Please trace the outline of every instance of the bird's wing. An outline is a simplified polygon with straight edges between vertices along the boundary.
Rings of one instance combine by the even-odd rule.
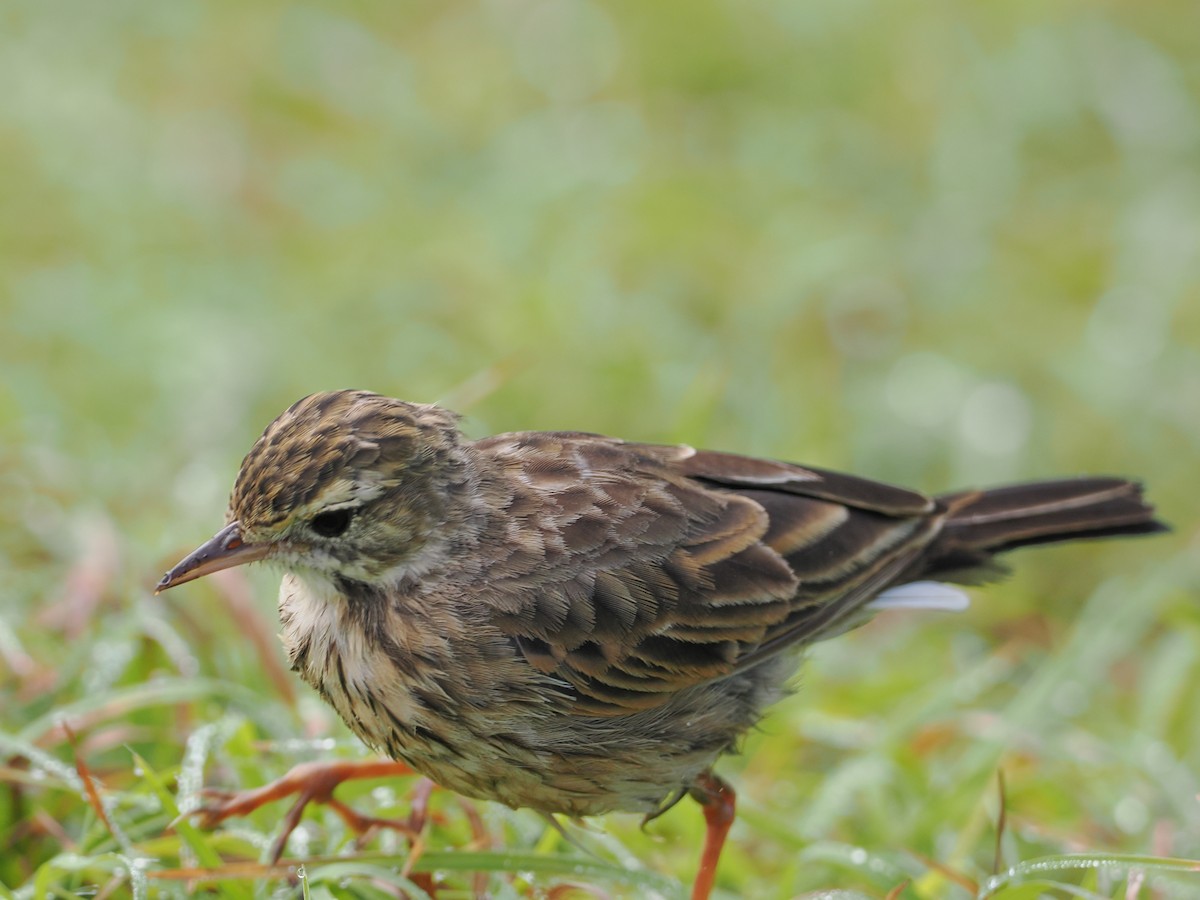
[[[941,523],[933,501],[917,493],[855,477],[780,463],[677,447],[632,444],[579,433],[524,433],[489,438],[475,445],[504,475],[488,487],[504,514],[506,555],[498,556],[486,572],[487,587],[479,597],[532,665],[573,685],[581,712],[615,714],[658,706],[677,691],[752,666],[790,645],[810,642],[835,631],[881,591],[915,569],[914,563]]]

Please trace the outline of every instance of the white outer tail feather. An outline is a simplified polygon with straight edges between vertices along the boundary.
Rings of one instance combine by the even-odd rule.
[[[905,584],[890,588],[873,599],[866,607],[872,611],[903,609],[940,610],[951,612],[965,611],[970,606],[970,598],[964,591],[951,585],[933,581],[920,581]]]

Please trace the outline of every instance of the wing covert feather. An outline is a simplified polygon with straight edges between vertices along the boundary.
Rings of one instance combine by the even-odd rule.
[[[564,432],[497,435],[475,445],[503,475],[489,487],[519,550],[496,561],[487,574],[490,587],[479,597],[532,666],[571,684],[581,713],[612,715],[660,706],[676,691],[750,666],[790,645],[815,640],[893,581],[933,535],[933,501],[915,492],[815,469],[681,447],[632,444],[594,435]]]

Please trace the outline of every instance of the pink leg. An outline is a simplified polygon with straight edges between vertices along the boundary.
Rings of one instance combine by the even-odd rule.
[[[284,817],[282,828],[272,848],[272,862],[277,862],[282,855],[288,838],[300,822],[304,809],[310,802],[325,803],[337,812],[349,827],[360,834],[373,827],[389,827],[400,831],[413,839],[424,825],[427,791],[420,794],[412,816],[406,821],[379,819],[360,815],[332,796],[334,789],[343,782],[351,780],[412,775],[412,770],[403,763],[387,760],[336,760],[338,761],[304,763],[294,767],[282,777],[262,787],[242,792],[207,790],[203,794],[212,801],[195,812],[202,827],[210,828],[230,817],[247,815],[263,805],[293,794],[297,799]]]
[[[729,785],[713,773],[707,772],[699,776],[689,792],[702,806],[706,822],[706,837],[698,871],[691,895],[691,900],[708,900],[714,884],[719,858],[735,815],[735,793]]]

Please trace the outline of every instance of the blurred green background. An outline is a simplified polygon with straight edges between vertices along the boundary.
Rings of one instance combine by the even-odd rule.
[[[903,897],[971,896],[994,865],[997,767],[1009,775],[1003,865],[1073,850],[1200,858],[1200,631],[1197,510],[1200,448],[1200,4],[1013,2],[498,0],[476,3],[9,2],[0,10],[0,849],[0,887],[70,893],[95,884],[130,887],[113,867],[198,864],[205,851],[162,832],[170,816],[131,753],[186,795],[200,775],[224,786],[260,783],[316,752],[289,739],[328,734],[351,756],[355,746],[306,689],[271,683],[272,640],[256,650],[245,631],[273,632],[276,575],[249,572],[253,601],[207,584],[152,598],[155,576],[218,527],[240,457],[275,413],[309,391],[354,386],[459,408],[470,432],[574,428],[806,461],[933,490],[1094,471],[1142,476],[1176,532],[1170,538],[1021,554],[1017,578],[982,592],[966,616],[894,616],[814,652],[801,689],[725,767],[744,801],[719,884],[733,896],[780,897],[831,887],[880,896],[911,877]],[[609,858],[684,882],[694,870],[700,815],[682,807],[641,835],[627,816],[606,819]],[[70,743],[53,722],[67,712],[112,802],[120,838],[98,823],[72,780]],[[488,810],[502,846],[576,858],[532,817]],[[215,843],[224,858],[255,858],[282,810]],[[534,861],[532,884],[489,862],[495,896],[532,896],[557,879]],[[314,849],[341,849],[335,821],[317,811],[308,821]],[[1132,875],[1077,877],[1100,896],[1126,896]],[[593,878],[618,897],[672,888]],[[353,878],[314,887],[340,895],[368,890]],[[133,879],[143,895],[179,888]],[[430,846],[454,848],[453,822]]]

